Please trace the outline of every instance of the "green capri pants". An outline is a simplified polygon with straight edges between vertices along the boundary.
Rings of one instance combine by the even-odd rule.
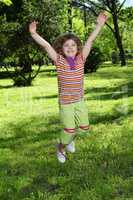
[[[62,128],[60,135],[59,140],[58,142],[64,144],[68,144],[73,140],[74,140],[76,136],[85,136],[89,134],[89,127],[88,110],[86,104],[83,98],[80,101],[68,104],[59,104],[59,111]]]

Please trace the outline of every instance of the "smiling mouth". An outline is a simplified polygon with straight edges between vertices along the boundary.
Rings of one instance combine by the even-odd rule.
[[[66,51],[69,53],[74,53],[74,51]]]

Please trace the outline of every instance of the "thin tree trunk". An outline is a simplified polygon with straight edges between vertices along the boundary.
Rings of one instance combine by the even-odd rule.
[[[72,32],[72,7],[71,2],[72,1],[68,0],[68,23],[69,27],[68,30],[70,32]]]
[[[27,63],[23,63],[21,66],[22,69],[21,70],[22,72],[27,73],[32,72],[32,68],[31,64]]]
[[[114,34],[118,48],[119,48],[120,58],[121,62],[121,66],[125,66],[126,65],[125,54],[122,42],[122,39],[120,35],[118,23],[118,18],[116,13],[114,11],[112,14],[113,18],[114,28]]]

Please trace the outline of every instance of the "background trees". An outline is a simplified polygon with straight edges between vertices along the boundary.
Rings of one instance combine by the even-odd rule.
[[[8,6],[9,6],[13,3],[12,2],[11,0],[0,0],[0,4],[1,2],[7,5]]]
[[[0,21],[0,37],[1,43],[0,52],[1,56],[0,61],[1,63],[5,63],[8,65],[17,66],[21,67],[21,72],[32,72],[32,64],[42,65],[48,63],[48,59],[45,55],[44,51],[40,51],[40,47],[34,42],[30,35],[28,28],[30,22],[34,20],[39,21],[38,32],[51,43],[57,35],[58,35],[67,28],[66,18],[67,14],[67,10],[63,4],[65,5],[66,0],[62,0],[62,4],[57,0],[53,1],[51,0],[47,1],[43,0],[37,1],[30,0],[18,1],[13,0],[11,6],[9,7],[3,4],[0,7],[0,14],[1,12]],[[32,77],[30,73],[28,77],[28,78]]]
[[[95,42],[96,49],[100,48],[99,49],[102,54],[102,60],[107,61],[111,60],[112,51],[116,51],[118,55],[120,51],[121,64],[125,66],[125,57],[124,50],[130,52],[133,48],[132,36],[133,14],[133,8],[125,8],[118,0],[112,1],[107,1],[98,0],[100,1],[82,0],[79,2],[83,3],[87,3],[91,6],[91,10],[86,10],[83,13],[83,7],[79,8],[72,8],[70,19],[67,14],[71,12],[68,9],[70,1],[66,0],[59,1],[59,0],[52,1],[52,0],[47,1],[43,0],[20,0],[18,1],[12,0],[12,4],[9,6],[9,1],[4,0],[4,1],[0,3],[0,65],[12,66],[16,68],[19,67],[19,71],[23,72],[23,74],[26,78],[30,78],[35,77],[36,73],[33,74],[33,70],[32,65],[36,64],[39,73],[39,66],[50,63],[46,53],[34,42],[29,33],[28,28],[29,23],[33,20],[39,20],[38,32],[47,40],[52,44],[55,38],[61,33],[68,31],[72,31],[76,33],[81,39],[84,43],[90,33],[94,29],[96,16],[102,8],[108,11],[109,15],[108,25],[104,27],[100,35]],[[72,21],[71,27],[68,25]],[[117,18],[112,18],[115,16]],[[119,52],[116,50],[119,49]]]
[[[124,4],[126,0],[123,0],[123,1],[121,4],[119,0],[99,0],[95,2],[96,1],[89,0],[85,0],[87,1],[72,1],[74,6],[74,4],[76,4],[82,5],[80,7],[81,9],[83,4],[84,9],[86,9],[91,12],[95,15],[97,15],[99,11],[100,10],[102,9],[107,11],[110,15],[110,23],[106,23],[108,27],[109,27],[112,32],[116,42],[116,45],[119,50],[119,54],[121,62],[121,66],[126,65],[126,62],[124,50],[123,43],[122,41],[120,29],[118,21],[119,21],[119,16]]]
[[[123,0],[123,1],[121,4],[119,0],[99,0],[99,4],[104,8],[111,14],[113,23],[113,28],[111,29],[115,38],[117,46],[119,50],[121,62],[122,67],[124,65],[126,65],[125,55],[123,45],[121,36],[119,27],[118,22],[118,18],[123,5],[124,5],[124,4],[126,0]]]

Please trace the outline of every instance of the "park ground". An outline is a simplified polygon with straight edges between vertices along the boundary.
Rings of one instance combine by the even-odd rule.
[[[77,149],[75,154],[69,154],[69,158],[65,164],[59,164],[56,158],[55,144],[60,132],[61,128],[59,121],[57,91],[58,93],[56,74],[53,67],[43,67],[41,71],[31,87],[12,87],[12,81],[7,78],[0,79],[0,199],[3,200],[91,200],[133,200],[133,68],[131,62],[125,68],[118,65],[112,66],[108,63],[101,66],[96,73],[88,74],[85,75],[85,99],[88,109],[89,119],[91,127],[90,135],[85,138],[77,138],[76,147]]]

